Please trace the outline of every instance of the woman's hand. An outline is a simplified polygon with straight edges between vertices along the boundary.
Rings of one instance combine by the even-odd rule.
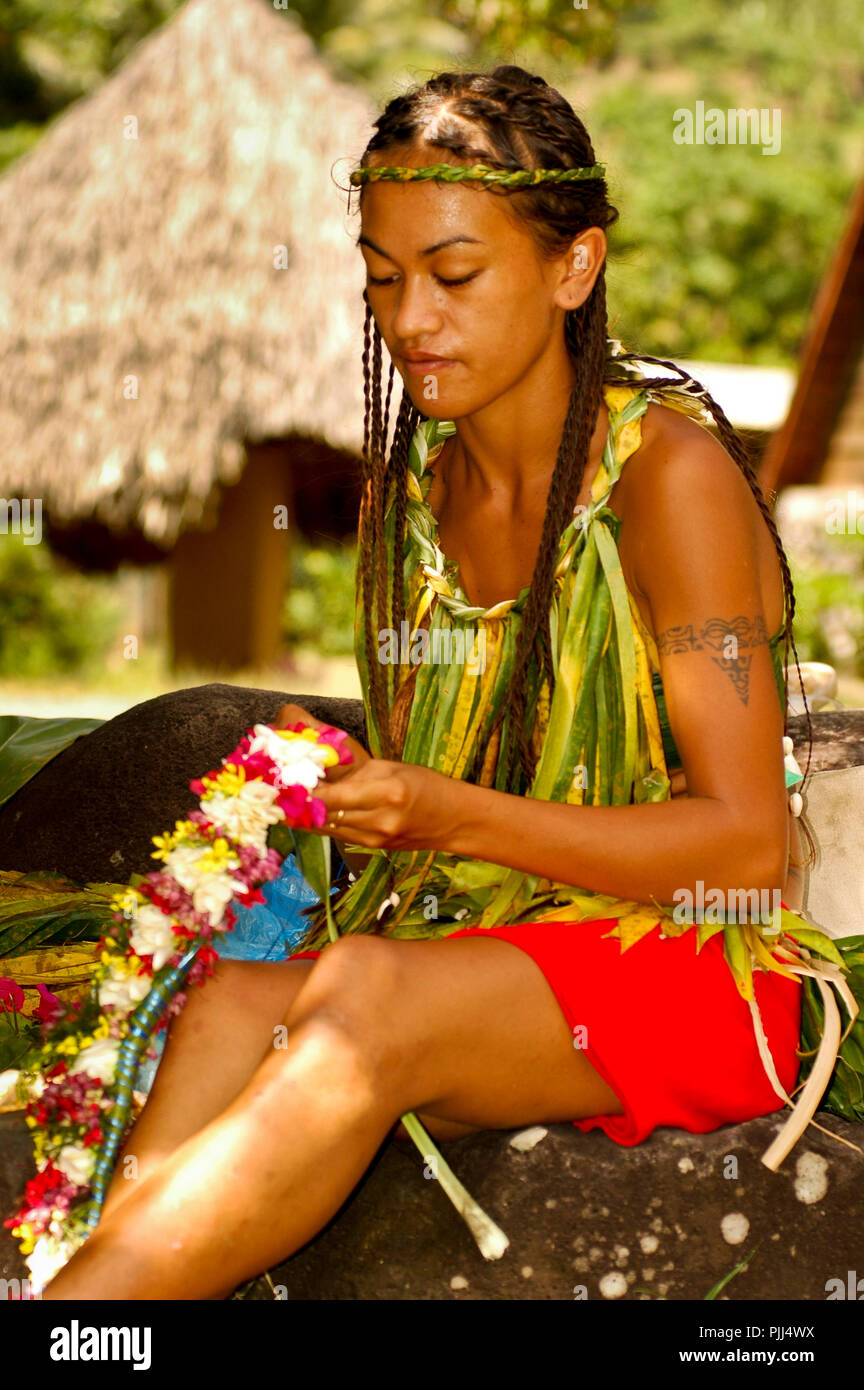
[[[349,844],[396,850],[444,849],[456,822],[456,780],[427,767],[377,758],[368,758],[352,777],[335,787],[321,782],[314,793],[327,807],[327,821],[319,833],[345,838]]]
[[[290,703],[281,707],[272,723],[273,728],[285,728],[298,722],[303,722],[316,729],[321,729],[337,727],[320,720],[299,704]],[[352,754],[353,762],[342,765],[335,765],[325,770],[328,781],[336,782],[347,776],[355,773],[364,763],[372,760],[372,756],[362,745],[343,730],[346,735],[346,744]]]

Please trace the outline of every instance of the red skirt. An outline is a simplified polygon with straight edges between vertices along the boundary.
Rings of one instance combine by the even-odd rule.
[[[619,940],[605,935],[616,925],[614,917],[586,922],[528,922],[490,928],[464,927],[439,940],[472,935],[495,936],[513,942],[535,961],[544,974],[575,1037],[577,1027],[585,1056],[619,1099],[625,1113],[598,1115],[571,1121],[584,1132],[599,1127],[621,1146],[640,1144],[656,1127],[669,1126],[699,1134],[777,1111],[785,1105],[770,1084],[758,1052],[749,1005],[739,993],[724,957],[722,932],[711,938],[697,955],[694,929],[679,937],[662,938],[659,926],[622,954]],[[768,1044],[782,1085],[791,1094],[798,1076],[802,994],[800,981],[754,969],[754,990]],[[295,952],[289,959],[316,958],[321,950]]]

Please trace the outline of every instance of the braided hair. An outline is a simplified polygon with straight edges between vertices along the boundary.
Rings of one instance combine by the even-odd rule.
[[[579,495],[605,385],[634,385],[647,389],[684,391],[711,414],[724,447],[743,473],[769,529],[780,561],[784,592],[784,735],[788,726],[788,664],[790,643],[803,695],[803,685],[792,628],[796,602],[787,558],[744,442],[709,393],[674,362],[623,352],[607,336],[605,262],[585,303],[565,315],[565,341],[572,358],[575,375],[549,491],[541,539],[516,645],[510,692],[488,734],[487,747],[507,712],[517,735],[509,740],[505,785],[515,791],[522,776],[530,786],[537,762],[526,727],[526,671],[534,657],[547,677],[550,699],[555,686],[549,616],[559,542]],[[443,148],[465,163],[479,162],[504,169],[582,166],[598,162],[587,130],[566,99],[541,77],[514,65],[502,64],[487,72],[443,72],[391,100],[374,123],[376,131],[361,157],[399,147]],[[378,604],[377,627],[400,631],[405,610],[400,555],[404,547],[409,446],[416,427],[425,418],[403,388],[389,452],[386,444],[394,369],[391,361],[383,418],[381,402],[381,337],[364,289],[366,309],[363,358],[365,404],[362,489],[358,559],[365,613],[371,615],[374,573]],[[594,225],[607,230],[618,220],[618,211],[609,201],[605,178],[545,184],[514,190],[486,184],[485,192],[508,198],[518,219],[531,231],[541,256],[562,255],[581,232]],[[365,646],[371,685],[369,695],[382,736],[382,755],[396,760],[400,755],[394,728],[404,722],[405,710],[398,719],[388,696],[384,667],[375,657],[373,625],[366,617]],[[393,495],[395,556],[393,593],[387,594],[384,518]],[[671,370],[680,379],[640,377],[629,364],[650,363]],[[808,732],[807,776],[812,748],[812,725],[805,697]],[[467,777],[475,776],[483,750],[478,747]],[[814,847],[807,823],[802,820],[810,851],[811,863]]]

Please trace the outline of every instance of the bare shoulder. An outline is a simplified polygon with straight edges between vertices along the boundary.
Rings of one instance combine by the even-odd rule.
[[[627,541],[637,583],[644,593],[646,576],[656,574],[671,547],[680,549],[683,537],[699,538],[699,544],[729,545],[735,537],[736,547],[752,555],[762,515],[745,475],[720,442],[704,427],[675,409],[650,402],[642,419],[642,442],[625,464],[619,485],[621,492],[619,513],[628,535]]]
[[[635,488],[641,483],[653,491],[658,488],[666,490],[683,488],[686,494],[715,486],[745,500],[752,499],[751,489],[741,470],[720,441],[701,424],[673,408],[650,402],[642,419],[642,441],[640,447],[627,463],[624,469],[630,469]]]

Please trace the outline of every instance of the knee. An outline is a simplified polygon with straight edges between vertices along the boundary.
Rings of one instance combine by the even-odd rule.
[[[398,942],[365,934],[340,938],[328,945],[316,962],[310,977],[309,993],[312,997],[331,1000],[338,1009],[346,1011],[360,1023],[374,1023],[385,1012],[399,987],[400,965],[398,957]]]
[[[393,1070],[398,1047],[391,1024],[394,1012],[393,1001],[398,998],[400,971],[397,955],[398,944],[385,939],[359,935],[341,938],[325,947],[310,973],[302,999],[302,1021],[293,1010],[285,1020],[294,1024],[305,1020],[327,1049],[335,1049],[342,1061],[368,1077],[378,1086]]]

